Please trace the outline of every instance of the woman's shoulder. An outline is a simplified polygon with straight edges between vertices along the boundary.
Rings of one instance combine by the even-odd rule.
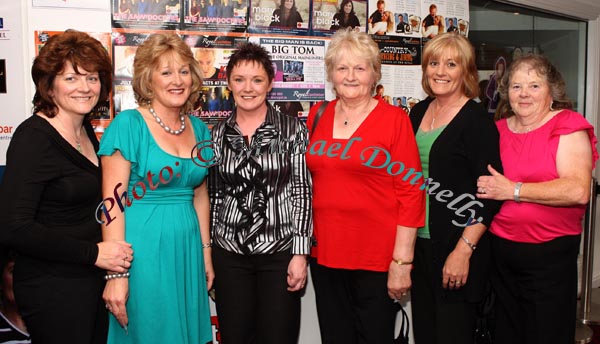
[[[47,142],[49,137],[50,137],[54,134],[53,131],[57,134],[56,131],[48,121],[40,116],[35,114],[34,114],[19,124],[13,133],[11,143],[19,141],[22,137],[27,142],[34,144],[38,144],[41,142]]]
[[[554,117],[546,124],[550,124],[552,134],[557,135],[562,135],[569,134],[576,131],[585,130],[591,130],[593,133],[593,127],[583,115],[575,111],[568,109],[564,109],[554,115]]]
[[[195,134],[197,138],[205,138],[207,135],[210,136],[210,132],[206,124],[200,119],[194,116],[189,116],[191,124],[194,130]]]
[[[129,109],[121,112],[117,115],[115,117],[111,122],[108,127],[109,128],[114,125],[121,125],[134,126],[143,124],[144,120],[142,115],[140,111],[136,109]]]

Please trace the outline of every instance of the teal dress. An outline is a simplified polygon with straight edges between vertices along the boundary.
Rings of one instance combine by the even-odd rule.
[[[117,150],[132,164],[128,190],[130,205],[125,207],[125,240],[133,245],[134,257],[130,271],[127,310],[129,321],[128,332],[121,328],[114,316],[110,315],[108,344],[138,343],[143,344],[161,343],[202,344],[212,340],[212,332],[204,263],[198,219],[193,204],[194,188],[200,185],[208,174],[208,170],[198,166],[189,158],[178,157],[165,152],[157,144],[150,132],[140,112],[136,110],[125,110],[115,118],[102,136],[99,155],[111,155]],[[197,142],[210,139],[210,132],[204,123],[195,117],[190,118]],[[123,216],[115,199],[115,205],[110,213],[110,217]],[[125,190],[121,186],[116,192],[119,197]],[[106,230],[110,230],[109,222]]]

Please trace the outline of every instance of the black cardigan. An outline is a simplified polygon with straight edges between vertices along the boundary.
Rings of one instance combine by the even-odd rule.
[[[446,259],[461,237],[464,227],[456,226],[451,222],[465,223],[469,216],[470,211],[464,211],[467,217],[456,216],[455,211],[448,208],[450,202],[465,193],[476,196],[477,188],[477,178],[482,175],[489,175],[486,165],[490,164],[501,173],[503,172],[499,149],[499,134],[496,126],[491,117],[481,105],[470,99],[442,132],[433,144],[429,156],[429,177],[440,185],[435,189],[430,185],[430,191],[438,195],[441,190],[451,190],[453,195],[446,198],[448,202],[442,202],[436,199],[435,194],[430,194],[429,201],[430,210],[429,219],[429,226],[434,259],[433,266],[439,273],[439,279],[433,282],[443,296],[453,299],[462,299],[474,302],[479,301],[483,296],[488,277],[490,258],[490,244],[487,232],[483,235],[471,257],[468,280],[466,286],[454,292],[442,292],[442,269]],[[471,207],[475,212],[475,218],[483,217],[482,222],[487,228],[502,205],[500,201],[474,199],[482,203],[483,207],[475,205]],[[414,106],[410,114],[413,129],[416,134],[427,109],[433,99],[429,97]],[[459,208],[473,199],[466,196],[463,200],[457,203],[453,208]]]

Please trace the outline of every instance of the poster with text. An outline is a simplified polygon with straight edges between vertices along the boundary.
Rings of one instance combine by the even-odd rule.
[[[376,88],[379,88],[379,85],[383,86],[381,93],[383,100],[391,104],[403,108],[408,114],[410,111],[415,104],[424,99],[428,95],[422,90],[421,83],[422,70],[420,66],[404,66],[400,67],[391,65],[382,65],[382,78]]]
[[[421,21],[421,1],[417,0],[401,0],[397,1],[373,0],[369,0],[369,14],[367,20],[367,28],[369,34],[377,36],[399,36],[420,37]]]
[[[310,4],[309,0],[251,0],[250,8],[248,32],[253,33],[270,33],[292,35],[309,35],[309,13]]]
[[[269,52],[273,61],[275,70],[275,76],[273,84],[273,88],[268,99],[275,101],[316,101],[325,99],[325,69],[324,65],[325,45],[325,41],[317,39],[273,38],[255,37],[251,37],[250,41],[261,45]]]
[[[248,21],[248,0],[184,0],[183,12],[184,14],[184,26],[186,30],[203,31],[234,32],[241,32],[246,30]]]
[[[313,0],[312,23],[312,31],[314,36],[331,36],[336,30],[350,28],[356,31],[365,31],[366,23],[367,4],[366,0]]]
[[[137,1],[125,0],[111,0],[112,28],[119,28],[159,29],[176,29],[180,27],[181,9],[182,9],[181,0],[141,0]]]

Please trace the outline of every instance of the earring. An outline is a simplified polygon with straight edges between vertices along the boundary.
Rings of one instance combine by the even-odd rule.
[[[554,111],[553,105],[553,101],[552,100],[550,107],[550,111]]]

